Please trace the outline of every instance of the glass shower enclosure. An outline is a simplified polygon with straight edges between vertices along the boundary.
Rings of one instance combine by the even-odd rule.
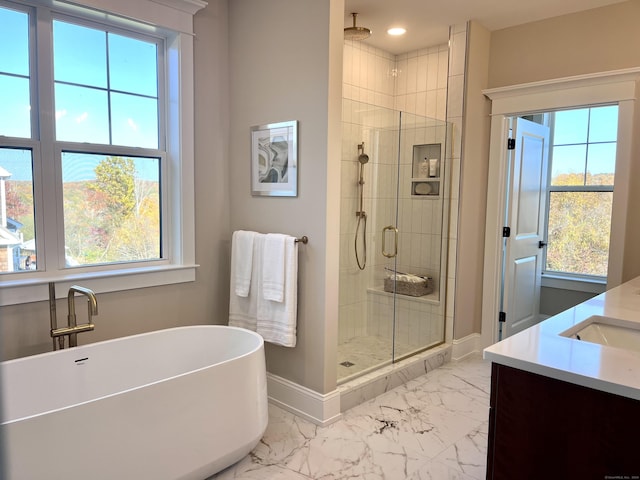
[[[450,205],[449,152],[450,125],[443,121],[349,100],[343,98],[342,127],[341,236],[340,257],[338,380],[340,384],[443,343],[445,339],[445,315],[448,214]]]

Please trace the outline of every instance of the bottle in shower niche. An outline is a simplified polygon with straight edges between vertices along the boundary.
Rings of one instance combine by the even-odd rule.
[[[419,163],[418,170],[418,177],[421,178],[427,178],[429,175],[429,161],[426,157]]]
[[[437,177],[438,175],[438,159],[433,158],[435,159],[429,159],[428,164],[428,177]]]

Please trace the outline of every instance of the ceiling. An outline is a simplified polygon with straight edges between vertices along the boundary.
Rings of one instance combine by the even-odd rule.
[[[353,25],[352,11],[358,13],[356,25],[372,29],[373,33],[364,43],[394,54],[404,53],[431,46],[447,43],[449,26],[464,23],[469,20],[475,20],[491,31],[552,17],[617,3],[625,0],[429,0],[345,0],[345,28]],[[402,37],[391,37],[386,32],[387,28],[401,26],[407,29],[407,33]]]

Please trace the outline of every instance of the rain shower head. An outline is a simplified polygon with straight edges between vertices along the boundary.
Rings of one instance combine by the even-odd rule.
[[[344,36],[345,40],[350,40],[359,41],[364,40],[371,36],[372,32],[369,28],[356,26],[356,21],[357,13],[352,13],[353,19],[353,26],[351,27],[344,28]]]

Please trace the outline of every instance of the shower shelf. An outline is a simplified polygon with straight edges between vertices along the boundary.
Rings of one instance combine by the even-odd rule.
[[[440,177],[429,177],[427,178],[411,178],[411,195],[415,197],[432,198],[440,198]]]
[[[421,303],[433,305],[440,305],[439,294],[437,291],[432,292],[432,293],[419,297],[398,294],[398,297],[405,299],[411,302]],[[391,298],[395,295],[389,292],[385,291],[383,285],[378,287],[373,287],[367,288],[367,292],[375,295],[379,295]]]

